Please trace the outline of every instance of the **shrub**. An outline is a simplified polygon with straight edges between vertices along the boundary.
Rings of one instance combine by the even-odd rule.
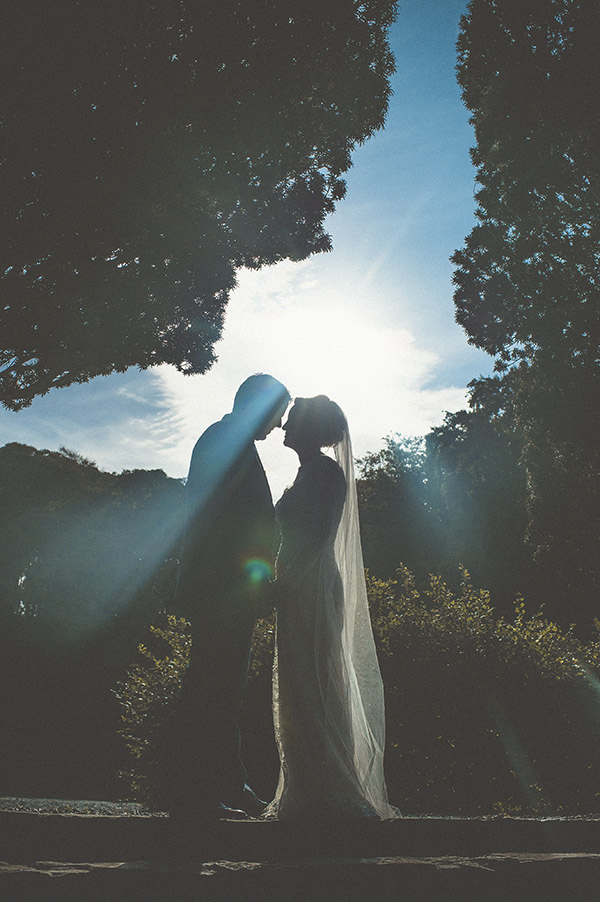
[[[169,614],[162,624],[149,626],[148,641],[139,645],[138,650],[140,658],[129,670],[126,679],[118,684],[114,691],[121,708],[122,727],[119,731],[123,738],[132,761],[129,769],[120,774],[133,798],[155,805],[162,804],[160,768],[169,719],[181,684],[181,679],[188,663],[191,644],[190,624]]]
[[[368,575],[369,598],[386,692],[387,716],[387,771],[390,796],[406,813],[488,814],[493,813],[568,813],[600,810],[600,703],[598,673],[600,669],[600,642],[583,645],[570,630],[563,631],[540,613],[528,617],[522,598],[516,599],[514,619],[496,619],[488,591],[474,589],[464,569],[460,593],[452,593],[439,577],[432,576],[424,591],[417,588],[411,573],[401,567],[398,581],[382,581]]]

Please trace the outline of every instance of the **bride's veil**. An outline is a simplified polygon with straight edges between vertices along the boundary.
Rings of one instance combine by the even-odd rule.
[[[385,718],[383,685],[378,662],[369,613],[360,535],[357,493],[350,436],[347,427],[344,438],[335,448],[335,459],[343,471],[346,482],[346,498],[334,545],[337,566],[342,579],[344,594],[344,624],[342,634],[342,651],[348,683],[347,696],[351,723],[354,763],[362,794],[381,817],[399,817],[399,811],[389,803],[383,768],[385,737]]]

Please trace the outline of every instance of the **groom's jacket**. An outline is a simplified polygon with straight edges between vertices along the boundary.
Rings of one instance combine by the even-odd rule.
[[[187,482],[185,528],[181,549],[176,594],[176,610],[191,620],[202,618],[255,618],[252,600],[256,594],[258,577],[273,567],[275,523],[271,492],[254,443],[240,434],[239,425],[234,417],[228,415],[204,431],[194,447]]]

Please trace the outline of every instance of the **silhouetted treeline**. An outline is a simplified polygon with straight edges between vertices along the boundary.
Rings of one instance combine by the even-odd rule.
[[[447,415],[444,423],[421,440],[388,437],[382,451],[365,456],[359,463],[361,477],[358,483],[365,566],[379,577],[390,578],[402,561],[422,582],[431,574],[439,574],[456,590],[459,580],[458,565],[466,566],[476,584],[489,590],[498,614],[511,614],[517,594],[524,597],[528,611],[542,607],[546,614],[565,627],[575,622],[580,633],[588,637],[594,618],[599,616],[600,556],[598,546],[598,476],[594,480],[588,464],[592,454],[591,442],[578,444],[583,463],[579,481],[572,461],[563,468],[558,457],[542,441],[537,449],[505,418],[491,416],[480,406]],[[538,482],[548,485],[545,503],[537,491],[532,472]],[[552,537],[552,546],[538,542],[542,529]],[[590,436],[596,427],[590,423]]]
[[[131,471],[117,475],[103,472],[73,451],[49,452],[14,443],[0,449],[0,507],[3,515],[0,536],[0,658],[2,673],[2,752],[0,760],[0,793],[103,796],[115,794],[121,745],[116,733],[120,718],[111,691],[131,660],[148,623],[171,595],[184,489],[180,481],[168,479],[162,471]]]

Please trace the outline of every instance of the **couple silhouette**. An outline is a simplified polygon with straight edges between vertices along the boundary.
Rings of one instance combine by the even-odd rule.
[[[171,725],[167,775],[171,815],[184,820],[213,821],[220,818],[258,816],[285,819],[343,819],[396,816],[398,812],[388,802],[383,770],[384,722],[383,691],[367,605],[351,447],[346,420],[339,406],[325,396],[296,399],[282,424],[291,397],[285,386],[268,374],[254,374],[239,386],[231,412],[205,430],[194,447],[187,481],[185,526],[176,589],[176,607],[192,624],[191,652]],[[268,806],[251,790],[240,752],[239,718],[247,676],[254,624],[276,608],[277,632],[273,678],[273,719],[280,760],[280,781]],[[269,485],[254,443],[282,425],[285,445],[298,453],[300,467],[295,481],[274,507]],[[322,451],[333,447],[335,459]]]

